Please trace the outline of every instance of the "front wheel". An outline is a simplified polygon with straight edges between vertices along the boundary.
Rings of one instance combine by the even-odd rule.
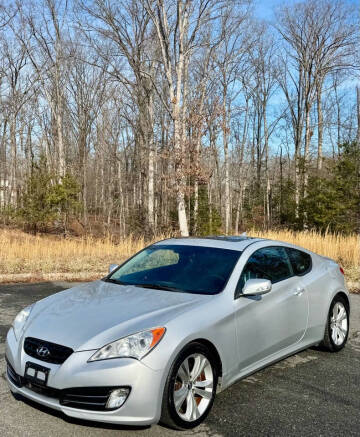
[[[175,360],[170,370],[164,391],[161,422],[175,429],[189,429],[198,426],[206,417],[210,411],[214,401],[218,379],[216,362],[213,356],[205,346],[199,343],[191,343],[181,351]]]
[[[349,310],[348,305],[344,298],[340,296],[335,296],[331,304],[328,317],[327,324],[324,337],[322,344],[326,349],[332,352],[336,352],[341,350],[345,345],[347,341],[349,330]]]

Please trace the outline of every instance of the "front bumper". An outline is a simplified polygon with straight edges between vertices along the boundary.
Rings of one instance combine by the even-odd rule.
[[[167,372],[163,370],[153,370],[138,360],[122,358],[87,363],[88,359],[93,355],[94,351],[75,352],[61,365],[46,363],[29,356],[23,351],[23,340],[17,341],[11,328],[7,335],[6,346],[6,356],[9,363],[18,376],[24,377],[25,366],[28,361],[44,366],[50,369],[47,386],[57,390],[80,387],[88,387],[127,386],[131,388],[130,394],[124,404],[118,409],[111,411],[94,411],[68,407],[61,405],[58,398],[43,395],[24,386],[19,387],[7,376],[8,385],[13,393],[17,393],[31,400],[53,409],[60,411],[69,416],[81,419],[118,424],[133,425],[148,425],[158,422],[160,418],[162,396]]]

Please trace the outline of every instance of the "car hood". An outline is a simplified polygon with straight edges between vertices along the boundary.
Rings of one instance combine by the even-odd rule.
[[[155,290],[109,283],[102,281],[95,281],[50,296],[36,303],[25,330],[25,337],[33,337],[70,347],[75,351],[97,349],[112,341],[142,330],[165,325],[167,321],[190,309],[212,298],[214,296]]]

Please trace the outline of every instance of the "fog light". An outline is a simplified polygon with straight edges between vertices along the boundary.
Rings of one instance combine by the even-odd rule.
[[[107,402],[106,407],[108,409],[112,409],[119,408],[123,405],[127,398],[130,391],[130,389],[128,388],[122,388],[112,391]]]

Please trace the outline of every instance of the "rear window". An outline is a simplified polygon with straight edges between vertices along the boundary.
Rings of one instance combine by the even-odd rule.
[[[312,263],[311,256],[308,254],[296,249],[289,248],[285,249],[287,250],[292,266],[294,274],[299,276],[308,273],[311,269]]]

